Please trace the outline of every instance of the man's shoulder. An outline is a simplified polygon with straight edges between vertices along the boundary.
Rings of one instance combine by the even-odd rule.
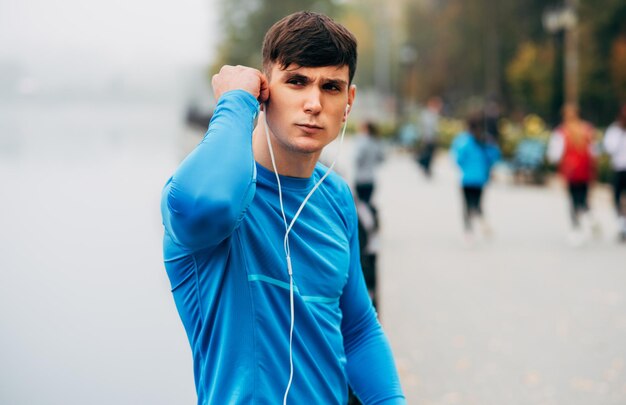
[[[322,188],[327,191],[326,195],[331,196],[333,200],[349,205],[354,205],[354,201],[350,187],[345,179],[333,170],[329,174],[320,186]],[[322,178],[328,169],[328,167],[323,164],[318,162],[316,166],[314,174],[317,182]]]
[[[322,184],[327,187],[335,189],[338,191],[349,191],[349,187],[345,179],[332,169],[329,174]],[[316,165],[314,172],[315,176],[318,180],[323,176],[324,176],[329,167],[320,162],[319,161]]]
[[[471,136],[468,132],[464,131],[463,131],[456,136],[453,141],[454,146],[458,147],[462,147],[467,145],[471,143],[472,138]]]

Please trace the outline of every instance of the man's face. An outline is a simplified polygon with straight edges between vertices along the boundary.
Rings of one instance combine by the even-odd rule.
[[[349,86],[349,71],[347,66],[311,67],[301,67],[292,65],[283,70],[275,63],[269,72],[269,98],[266,109],[268,124],[277,142],[277,147],[288,153],[299,153],[303,154],[320,153],[323,148],[337,137],[347,117],[345,108],[348,104],[352,105],[355,94],[355,86]]]

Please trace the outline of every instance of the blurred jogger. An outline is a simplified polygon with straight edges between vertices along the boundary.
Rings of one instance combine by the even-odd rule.
[[[437,138],[439,127],[439,121],[440,113],[443,104],[441,98],[437,97],[432,97],[428,100],[426,109],[422,112],[420,120],[421,136],[417,159],[418,163],[422,168],[425,174],[428,178],[432,176],[431,166],[432,160],[437,147]]]
[[[484,117],[480,114],[471,114],[467,120],[467,129],[456,136],[451,146],[451,154],[453,159],[458,165],[461,171],[461,179],[464,207],[463,214],[465,234],[467,239],[471,239],[473,235],[472,218],[476,217],[479,221],[484,236],[490,236],[491,230],[484,217],[481,202],[484,188],[489,181],[491,169],[500,158],[500,150],[486,135],[484,128]]]
[[[616,119],[607,129],[604,137],[603,144],[605,150],[610,155],[612,167],[614,172],[613,186],[614,188],[614,199],[618,217],[619,237],[622,242],[626,242],[626,201],[622,201],[626,198],[626,103],[621,106]]]
[[[375,188],[375,174],[377,166],[383,161],[384,157],[383,148],[378,138],[379,134],[378,127],[373,122],[367,121],[362,124],[360,132],[355,136],[355,189],[358,200],[366,204],[374,218],[374,227],[377,228],[378,224],[378,219],[377,210],[371,201]]]
[[[592,233],[597,231],[597,224],[591,215],[588,200],[589,186],[595,175],[595,160],[593,150],[593,139],[594,129],[592,125],[579,117],[579,109],[575,104],[569,103],[562,108],[562,123],[556,127],[549,141],[547,152],[549,161],[559,166],[559,171],[566,182],[571,204],[571,218],[573,230],[569,238],[572,245],[581,245]]]

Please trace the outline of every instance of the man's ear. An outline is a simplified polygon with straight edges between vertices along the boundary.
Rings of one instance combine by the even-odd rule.
[[[349,106],[350,110],[354,105],[354,103],[356,95],[356,89],[357,89],[356,85],[352,84],[353,85],[350,85],[348,93],[348,103],[350,107]]]
[[[343,121],[347,120],[347,118],[354,104],[354,102],[356,94],[356,85],[352,84],[349,88],[348,95],[348,103],[347,103],[343,119]]]
[[[266,81],[267,89],[267,98],[260,106],[260,111],[265,111],[266,107],[266,106],[270,101],[271,95],[269,91],[269,86],[271,79],[271,75],[273,68],[275,65],[275,63],[270,63],[266,65],[262,65],[261,72],[264,77]]]

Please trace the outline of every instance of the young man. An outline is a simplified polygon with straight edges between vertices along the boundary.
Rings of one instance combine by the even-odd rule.
[[[389,345],[377,319],[363,281],[359,259],[356,209],[348,186],[333,173],[319,184],[327,169],[317,162],[323,148],[339,135],[355,97],[355,87],[351,84],[356,65],[356,41],[349,31],[325,16],[304,11],[283,18],[267,31],[263,47],[263,73],[245,66],[224,66],[211,82],[218,103],[205,138],[181,164],[163,190],[162,211],[164,227],[164,259],[174,298],[193,351],[194,372],[199,404],[246,404],[285,403],[338,404],[347,402],[349,384],[363,403],[405,404]]]

